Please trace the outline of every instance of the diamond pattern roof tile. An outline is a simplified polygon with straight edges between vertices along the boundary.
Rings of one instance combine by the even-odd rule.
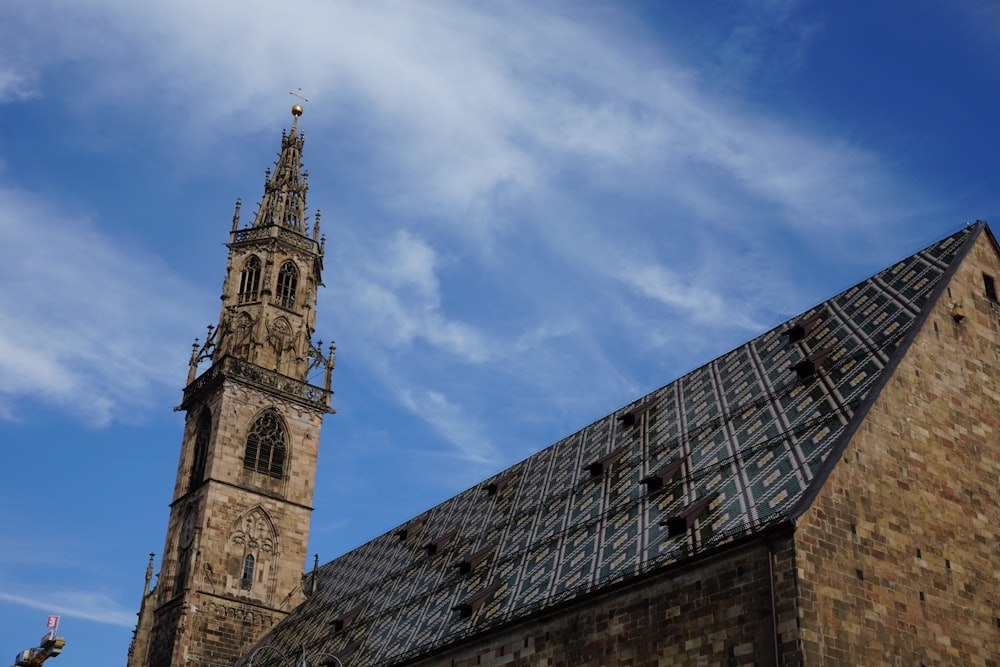
[[[984,226],[978,224],[955,233],[570,436],[318,569],[314,594],[263,640],[285,655],[295,655],[303,644],[318,654],[352,650],[351,667],[394,664],[459,639],[653,569],[666,567],[793,517],[804,508],[824,477],[824,466],[849,434],[866,401],[873,400],[907,334],[918,329],[923,308]],[[678,458],[684,460],[656,489],[641,482]],[[467,555],[497,544],[480,566],[467,571],[457,566]],[[453,537],[434,555],[428,557],[425,545],[453,530]],[[341,632],[330,625],[348,614],[356,614]],[[602,461],[601,474],[591,474],[590,465]],[[797,370],[807,360],[811,373]],[[687,526],[678,537],[671,528]]]

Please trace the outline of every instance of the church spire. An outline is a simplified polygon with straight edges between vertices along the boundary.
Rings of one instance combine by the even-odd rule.
[[[304,234],[306,228],[306,198],[308,173],[302,169],[301,160],[304,138],[297,128],[297,119],[303,112],[302,107],[297,104],[292,107],[293,123],[290,133],[283,133],[281,151],[273,172],[266,170],[264,197],[256,214],[252,227],[265,227],[275,225],[280,225]]]
[[[241,228],[239,200],[233,215],[218,326],[209,326],[204,344],[194,342],[180,410],[187,413],[157,588],[146,592],[128,667],[170,667],[178,665],[232,665],[267,631],[303,599],[302,575],[304,571],[321,424],[330,407],[334,348],[314,339],[318,288],[322,286],[323,246],[318,220],[310,233],[305,216],[306,176],[301,164],[303,140],[296,123],[303,110],[295,105],[291,133],[282,135],[281,151],[273,174],[268,172],[263,199],[250,227]],[[208,361],[212,363],[199,375],[199,366]]]

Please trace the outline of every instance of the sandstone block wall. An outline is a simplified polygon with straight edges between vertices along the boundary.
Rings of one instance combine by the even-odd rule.
[[[958,270],[812,506],[802,518],[796,536],[803,650],[808,665],[1000,665],[1000,464],[1000,308],[986,297],[983,273],[1000,280],[1000,262],[987,236],[983,234]],[[965,319],[955,321],[955,304],[960,304]]]

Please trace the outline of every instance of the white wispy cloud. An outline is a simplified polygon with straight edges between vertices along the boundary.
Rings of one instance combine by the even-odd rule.
[[[0,62],[0,104],[6,103],[11,101],[22,100],[32,96],[32,92],[29,87],[24,75],[17,71],[11,66],[5,66]]]
[[[398,230],[382,242],[367,236],[363,241],[349,244],[349,249],[339,256],[351,258],[341,293],[350,303],[342,310],[352,313],[350,325],[363,328],[366,339],[377,345],[395,349],[420,342],[428,344],[464,362],[479,363],[491,358],[491,347],[484,334],[468,324],[447,316],[443,309],[437,270],[439,261],[437,252],[423,239],[408,230]]]
[[[795,291],[751,244],[751,237],[788,234],[817,239],[832,225],[859,227],[890,217],[883,194],[894,187],[871,152],[826,132],[818,133],[742,104],[710,83],[711,73],[656,43],[630,18],[613,6],[512,2],[303,2],[295,7],[296,38],[273,28],[287,20],[287,9],[263,0],[202,3],[188,0],[127,3],[105,0],[64,3],[11,0],[9,31],[35,33],[54,45],[34,68],[74,63],[85,75],[66,83],[83,104],[128,109],[174,141],[177,161],[218,148],[219,137],[275,126],[273,94],[301,86],[312,100],[302,125],[362,143],[345,187],[364,185],[370,229],[338,228],[337,266],[330,266],[348,323],[335,323],[321,305],[320,326],[355,344],[404,408],[430,404],[440,416],[464,400],[445,378],[427,376],[429,367],[453,374],[475,367],[527,396],[552,396],[585,386],[595,369],[608,392],[646,387],[615,360],[620,339],[639,348],[632,353],[672,358],[705,344],[691,324],[711,323],[726,342],[772,318],[779,291]],[[111,393],[103,344],[88,343],[71,357],[37,353],[26,332],[8,327],[0,338],[0,364],[12,378],[28,364],[39,371],[27,386],[0,382],[0,392],[55,396],[66,405],[81,386],[97,386],[106,401],[97,420],[108,420],[124,397]],[[807,51],[809,26],[798,21],[794,3],[777,2],[734,23],[732,58],[744,57],[763,41],[783,43],[801,59]],[[109,304],[84,341],[109,337],[127,353],[119,357],[125,386],[140,382],[146,356],[108,323],[122,321],[122,310]],[[82,269],[102,276],[107,303],[135,298],[133,265],[116,255]],[[333,172],[344,156],[310,140],[307,159],[314,170]],[[736,257],[744,271],[772,281],[755,290],[730,288],[725,278]],[[461,450],[476,425],[452,429],[450,439]],[[533,265],[560,272],[560,284],[543,282]],[[475,286],[472,297],[447,298],[462,283]],[[174,329],[155,315],[159,340]],[[40,319],[21,307],[21,327]],[[313,204],[329,198],[314,180]],[[438,431],[445,420],[419,412]],[[34,265],[22,268],[26,276],[41,275]]]
[[[16,418],[16,399],[27,397],[64,408],[93,425],[102,425],[148,403],[150,391],[174,386],[183,369],[185,346],[192,322],[185,305],[196,290],[177,278],[159,259],[142,250],[126,247],[101,234],[90,221],[68,214],[29,194],[0,186],[0,233],[5,238],[0,250],[0,306],[6,315],[0,322],[0,395],[7,397],[0,418]]]
[[[345,301],[335,306],[348,317],[337,323],[340,338],[356,342],[355,350],[367,367],[392,393],[403,408],[426,423],[454,448],[459,459],[476,464],[496,461],[496,455],[479,422],[447,395],[443,380],[435,374],[416,372],[415,367],[439,366],[454,369],[449,375],[460,373],[456,367],[481,365],[494,359],[493,347],[485,334],[472,325],[449,317],[444,313],[439,279],[440,257],[427,241],[409,231],[397,230],[384,240],[370,234],[358,239],[345,234],[339,256],[351,257],[350,268],[339,272],[340,284],[337,293]],[[423,364],[406,363],[407,359],[418,353],[424,360]]]
[[[802,14],[804,0],[758,0],[745,4],[742,12],[727,12],[731,24],[722,43],[717,51],[717,65],[715,73],[738,86],[745,86],[748,81],[756,81],[786,74],[802,67],[812,41],[822,30],[822,21],[817,18],[805,18]],[[781,59],[768,57],[775,49],[776,41],[782,53]]]
[[[414,414],[424,419],[448,441],[456,447],[461,459],[470,463],[496,465],[500,459],[493,445],[476,419],[470,419],[463,408],[438,391],[425,390],[420,392],[404,391],[401,396],[403,404]]]
[[[136,622],[135,609],[126,609],[120,602],[104,593],[69,589],[57,591],[23,591],[14,593],[0,590],[0,600],[14,604],[51,613],[73,617],[94,622],[126,627],[134,627]]]
[[[284,9],[261,0],[213,3],[211,11],[192,1],[131,4],[91,0],[60,16],[48,17],[64,42],[60,49],[82,53],[98,62],[115,57],[123,46],[129,47],[131,65],[95,70],[95,79],[124,79],[87,92],[92,96],[138,85],[146,95],[129,94],[125,104],[183,105],[192,128],[217,127],[219,118],[235,118],[260,125],[271,120],[245,115],[263,96],[286,87],[289,76],[302,80],[317,103],[366,111],[362,123],[379,138],[371,147],[402,206],[416,201],[449,220],[470,226],[484,221],[466,218],[469,209],[498,189],[549,187],[566,169],[579,169],[626,184],[651,186],[649,174],[669,172],[675,165],[700,164],[710,171],[655,184],[672,195],[692,200],[718,190],[720,177],[730,187],[788,210],[784,224],[805,227],[818,220],[843,220],[826,211],[871,211],[871,184],[882,180],[864,150],[739,110],[737,100],[714,97],[690,66],[654,52],[645,44],[630,45],[611,21],[560,11],[560,6],[501,2],[484,7],[449,1],[401,5],[395,2],[307,3],[296,10],[300,31],[294,41],[272,27],[286,17]],[[105,35],[77,31],[77,13],[101,17]]]

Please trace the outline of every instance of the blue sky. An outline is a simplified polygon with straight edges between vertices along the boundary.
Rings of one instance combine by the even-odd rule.
[[[335,409],[323,428],[310,550],[325,562],[973,220],[1000,221],[996,154],[1000,136],[1000,5],[984,0],[825,3],[803,0],[480,2],[219,1],[6,0],[0,8],[0,449],[7,468],[0,494],[0,654],[11,656],[40,638],[47,613],[61,613],[68,644],[59,666],[123,664],[149,552],[161,552],[183,425],[179,403],[191,342],[216,321],[234,200],[243,197],[244,219],[253,212],[299,86],[310,100],[302,118],[311,211],[322,210],[327,252],[316,337],[338,342]]]

